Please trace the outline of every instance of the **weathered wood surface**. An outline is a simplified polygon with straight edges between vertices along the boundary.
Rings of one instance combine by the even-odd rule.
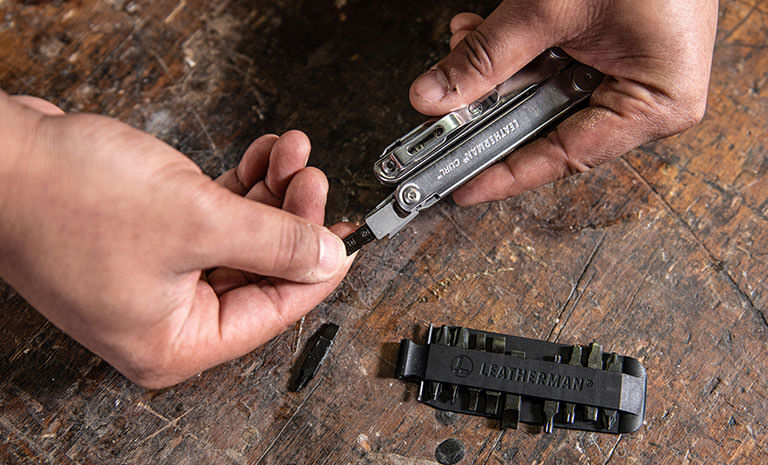
[[[310,387],[298,394],[286,392],[295,359],[286,334],[241,359],[210,370],[176,387],[152,392],[138,388],[44,320],[7,285],[0,286],[0,462],[75,464],[147,463],[170,464],[435,464],[435,447],[446,438],[459,438],[467,448],[463,464],[702,464],[768,464],[768,363],[767,348],[768,200],[768,3],[757,0],[722,0],[708,113],[702,124],[678,137],[647,145],[594,171],[506,201],[464,209],[443,201],[396,237],[367,247],[342,286],[307,318],[309,332],[330,320],[342,326],[331,357]],[[249,141],[264,132],[303,128],[314,142],[312,162],[327,173],[331,182],[330,220],[358,219],[386,193],[373,180],[369,166],[382,147],[421,119],[407,104],[408,83],[446,51],[448,18],[462,9],[488,13],[490,2],[430,1],[145,0],[13,1],[0,1],[0,86],[9,92],[42,95],[68,110],[109,114],[153,133],[189,155],[212,177],[234,165]],[[607,349],[639,358],[649,373],[647,421],[638,433],[621,436],[559,431],[550,436],[521,431],[501,432],[488,420],[440,414],[415,402],[413,388],[391,378],[395,356],[391,343],[419,334],[430,320],[570,343],[602,342]]]

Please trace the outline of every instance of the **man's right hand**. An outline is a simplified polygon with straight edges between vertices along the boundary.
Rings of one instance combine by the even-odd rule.
[[[452,34],[450,54],[414,82],[410,94],[412,105],[423,114],[440,115],[471,103],[516,72],[548,47],[559,46],[577,60],[595,68],[607,76],[592,96],[589,107],[566,120],[547,136],[518,150],[504,161],[489,168],[454,193],[455,202],[466,205],[509,197],[576,172],[581,172],[620,155],[646,142],[680,132],[698,122],[704,114],[717,19],[717,0],[506,0],[486,19],[472,13],[462,13],[453,18],[450,25]]]
[[[305,135],[297,131],[260,137],[249,147],[239,165],[213,182],[190,159],[150,135],[107,117],[85,114],[66,114],[50,103],[27,97],[8,97],[0,91],[0,141],[0,275],[48,319],[134,381],[153,388],[171,385],[214,365],[241,356],[275,336],[313,308],[339,284],[352,262],[338,236],[352,231],[350,225],[335,225],[332,231],[322,226],[328,183],[319,169],[305,167],[311,146]]]

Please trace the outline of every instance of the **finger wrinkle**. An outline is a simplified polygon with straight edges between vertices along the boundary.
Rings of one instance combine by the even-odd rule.
[[[231,290],[250,283],[242,271],[238,270],[223,268],[218,268],[210,273],[207,280],[210,285],[213,289],[217,296],[219,296]]]
[[[599,100],[605,98],[607,103],[614,103],[610,107],[615,107],[617,113],[622,114],[622,110],[639,112],[645,115],[649,115],[658,110],[659,106],[668,106],[676,101],[671,94],[660,87],[643,83],[629,78],[613,78],[608,86],[593,95],[593,100]],[[629,106],[625,109],[621,108],[623,103],[625,105],[632,102],[635,105]]]
[[[479,75],[487,81],[491,81],[496,68],[495,64],[490,52],[492,42],[482,29],[475,29],[467,34],[463,41],[456,47],[461,49],[458,51],[463,54],[472,67],[477,71]]]
[[[549,134],[546,139],[551,148],[553,148],[556,155],[560,157],[558,164],[564,170],[560,176],[560,178],[573,175],[580,172],[588,171],[591,167],[571,155],[568,150],[563,141],[560,128],[557,128]]]
[[[269,312],[277,317],[279,325],[282,329],[278,332],[284,332],[294,322],[289,319],[285,313],[285,306],[281,303],[289,301],[282,295],[281,290],[280,281],[276,278],[268,277],[260,281],[257,285],[262,292],[272,308],[262,309],[260,310]]]
[[[240,170],[240,166],[242,166],[243,165],[239,165],[234,171],[234,175],[233,177],[235,182],[237,183],[238,191],[241,195],[245,195],[249,190],[249,189],[243,181],[241,177]]]
[[[502,164],[507,168],[509,179],[509,186],[514,186],[520,184],[514,168],[515,165],[513,155],[504,160],[506,161]]]
[[[246,199],[263,203],[276,208],[280,208],[283,202],[283,200],[270,191],[264,180],[254,185],[251,189],[245,196]]]

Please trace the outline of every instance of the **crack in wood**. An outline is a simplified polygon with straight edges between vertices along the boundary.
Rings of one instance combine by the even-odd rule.
[[[489,441],[494,434],[499,434],[494,432],[493,432],[488,435],[485,438],[473,460],[471,465],[475,465],[477,461],[481,456],[485,448],[488,444]],[[484,460],[483,465],[485,462]]]
[[[495,451],[499,449],[499,446],[507,430],[502,430],[499,434],[491,449],[485,459],[481,465],[487,465],[488,462],[492,456]]]
[[[706,245],[698,236],[691,225],[686,222],[683,218],[672,206],[660,192],[652,186],[648,180],[631,164],[624,157],[620,157],[624,164],[652,193],[683,227],[684,230],[692,237],[694,241],[707,255],[712,262],[717,273],[724,277],[726,281],[733,289],[744,306],[752,310],[760,320],[761,324],[764,329],[768,329],[768,320],[763,310],[755,306],[753,302],[745,292],[740,287],[728,271],[725,265]]]
[[[747,21],[758,8],[761,2],[757,2],[752,4],[750,9],[745,16],[738,21],[735,25],[724,33],[724,36],[717,40],[717,44],[720,44],[726,41],[737,30]]]
[[[446,206],[441,206],[440,212],[452,225],[459,234],[470,242],[474,247],[483,257],[488,263],[493,265],[494,261],[488,257],[485,253],[480,247],[462,228],[456,221],[446,210]]]
[[[607,233],[603,233],[584,264],[580,273],[572,287],[569,295],[561,307],[556,321],[549,333],[546,340],[550,341],[557,327],[561,326],[556,338],[553,342],[556,342],[566,325],[584,291],[594,277],[595,273],[591,275],[583,289],[579,292],[579,288],[586,274],[596,255],[602,246]],[[568,307],[575,295],[576,299],[571,307],[571,310],[563,322],[563,317]]]
[[[278,442],[286,431],[289,425],[291,425],[293,420],[297,414],[301,412],[305,404],[307,404],[321,384],[323,379],[325,378],[325,373],[321,373],[312,389],[297,407],[271,442],[265,451],[255,463],[255,465],[260,465]]]

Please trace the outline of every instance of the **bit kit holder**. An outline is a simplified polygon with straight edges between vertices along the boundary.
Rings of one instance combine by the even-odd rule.
[[[396,375],[400,379],[415,380],[420,383],[418,401],[439,409],[500,419],[501,428],[517,428],[519,422],[543,426],[545,432],[551,433],[554,427],[618,434],[636,431],[643,423],[646,393],[646,375],[644,367],[634,358],[604,352],[599,344],[593,343],[587,346],[561,344],[459,327],[445,326],[439,328],[429,325],[426,345],[417,344],[407,339],[401,340]]]

